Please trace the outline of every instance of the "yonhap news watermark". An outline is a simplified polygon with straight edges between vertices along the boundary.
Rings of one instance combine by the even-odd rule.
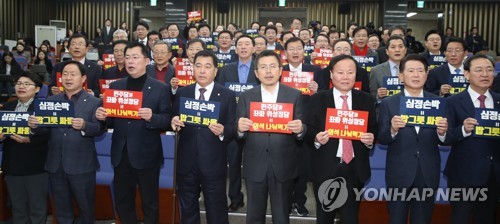
[[[440,188],[436,189],[430,188],[417,189],[401,188],[354,188],[352,192],[354,193],[355,199],[357,201],[425,201],[432,197],[437,201],[445,201],[449,202],[456,201],[486,201],[488,189],[486,188]],[[327,212],[332,211],[342,206],[346,201],[349,195],[346,180],[341,177],[332,179],[328,179],[321,184],[318,190],[318,198],[322,205],[323,210]]]

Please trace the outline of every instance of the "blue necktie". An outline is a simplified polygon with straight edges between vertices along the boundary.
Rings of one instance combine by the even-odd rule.
[[[240,65],[240,67],[242,72],[239,72],[238,75],[240,83],[246,83],[247,81],[249,70],[248,72],[248,67],[245,65],[244,64]]]
[[[455,71],[456,74],[461,74],[461,70],[458,68],[456,68]]]

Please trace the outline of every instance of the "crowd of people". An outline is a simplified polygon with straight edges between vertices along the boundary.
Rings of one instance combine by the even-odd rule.
[[[133,38],[125,22],[115,29],[109,18],[92,43],[110,47],[103,54],[113,55],[115,66],[103,70],[104,58],[94,62],[86,58],[91,42],[80,25],[68,35],[61,52],[68,55],[69,60],[56,63],[55,49],[46,41],[34,51],[27,49],[21,38],[14,51],[3,51],[0,74],[12,75],[12,81],[2,81],[0,88],[16,94],[17,99],[5,104],[1,110],[33,113],[33,101],[45,81],[51,91],[49,99],[72,101],[76,107],[71,127],[40,128],[38,117],[30,116],[28,122],[31,132],[28,136],[0,134],[3,145],[2,167],[11,200],[14,223],[46,223],[46,198],[49,184],[54,199],[55,217],[58,223],[70,223],[74,221],[72,198],[76,199],[80,223],[93,223],[95,219],[94,209],[96,176],[99,166],[94,138],[112,128],[111,161],[114,168],[113,188],[115,209],[122,223],[136,223],[135,198],[137,185],[141,196],[145,223],[159,223],[159,175],[163,160],[162,142],[160,136],[163,131],[175,131],[179,136],[177,160],[177,188],[182,223],[200,223],[199,197],[203,193],[207,223],[218,224],[228,223],[228,212],[235,212],[247,205],[246,223],[265,223],[267,203],[270,199],[273,223],[288,223],[291,212],[301,216],[309,216],[306,200],[307,183],[311,180],[315,195],[317,223],[333,223],[338,214],[342,223],[357,223],[360,201],[356,199],[354,191],[363,187],[371,175],[369,152],[377,143],[388,145],[385,182],[388,188],[413,189],[419,192],[439,188],[440,162],[439,145],[451,145],[451,152],[445,168],[449,188],[486,188],[487,201],[451,201],[451,223],[467,223],[469,216],[477,223],[493,223],[500,191],[500,138],[482,138],[472,134],[478,122],[474,117],[474,108],[500,109],[500,76],[494,76],[495,58],[484,52],[484,41],[474,27],[466,38],[455,37],[449,27],[444,36],[436,30],[428,30],[422,47],[411,35],[412,30],[399,26],[389,27],[378,32],[371,23],[364,27],[352,21],[345,33],[316,21],[307,27],[296,17],[287,28],[281,22],[251,23],[246,30],[233,23],[215,26],[215,31],[207,23],[188,20],[185,28],[172,23],[157,31],[151,30],[148,23],[141,21],[134,25]],[[400,113],[401,97],[445,98],[447,112],[431,127],[409,126]],[[143,92],[142,106],[137,112],[139,119],[111,117],[103,106],[100,79],[116,79],[110,84],[109,89]],[[357,139],[333,138],[325,125],[328,108],[369,112],[366,121],[367,131]],[[391,200],[387,205],[391,223],[431,223],[435,195],[429,195],[425,200]],[[292,116],[286,125],[286,133],[260,132],[256,130],[252,104],[258,102],[264,104],[292,104]],[[182,99],[218,102],[219,116],[216,122],[203,126],[191,124],[182,118]],[[338,177],[345,178],[348,191],[347,202],[336,210],[327,210],[319,192],[324,181]],[[284,84],[281,78],[283,72],[311,73],[306,89],[301,91]],[[30,63],[46,65],[48,77],[22,71],[14,56],[23,56]],[[386,77],[394,77],[401,81],[402,91],[394,96],[385,84]],[[469,84],[459,92],[455,91],[450,80],[453,75],[464,75]],[[185,85],[177,73],[185,66],[192,70],[193,84]],[[232,83],[251,86],[247,91],[236,93],[226,87]],[[242,176],[245,180],[246,194],[242,193]],[[328,61],[317,62],[327,54]]]

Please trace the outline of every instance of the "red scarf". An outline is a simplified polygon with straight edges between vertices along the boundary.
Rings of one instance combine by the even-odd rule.
[[[362,49],[359,49],[357,45],[353,45],[353,48],[356,56],[366,56],[368,53],[368,45],[364,46],[366,47]]]

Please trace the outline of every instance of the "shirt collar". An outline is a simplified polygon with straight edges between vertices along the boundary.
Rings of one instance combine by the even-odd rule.
[[[25,103],[23,103],[19,100],[18,99],[18,104],[23,105],[21,106],[26,106],[26,107],[28,106],[33,102],[34,98],[34,97],[32,98]]]
[[[474,102],[474,100],[478,99],[478,97],[482,94],[480,94],[475,91],[469,86],[467,90],[473,102]],[[487,99],[492,99],[492,95],[490,93],[488,89],[483,95],[485,95]]]
[[[82,65],[85,65],[85,62],[86,58],[84,57],[83,59],[79,61]],[[74,60],[73,57],[72,60]]]
[[[347,95],[349,97],[346,99],[352,99],[352,90],[348,91],[347,94],[343,94],[338,90],[334,87],[333,88],[333,94],[334,98],[337,98],[343,95]]]
[[[206,90],[206,92],[212,92],[212,91],[214,87],[215,83],[213,80],[208,86],[204,87]],[[197,91],[198,92],[200,88],[204,88],[202,87],[197,83],[196,83],[195,87],[195,91]]]
[[[274,96],[278,94],[280,84],[278,83],[280,82],[278,82],[274,90],[272,91],[274,92],[270,92],[266,90],[263,86],[262,84],[261,86],[261,92],[265,94],[270,94]]]
[[[405,89],[404,90],[404,95],[408,97],[412,97],[409,92]],[[421,90],[418,96],[419,97],[421,98],[424,97],[423,92],[423,90]]]
[[[456,68],[450,64],[448,62],[447,64],[448,66],[451,74],[456,74],[455,70],[458,69]],[[460,74],[464,74],[464,67],[463,62],[459,68],[460,70]]]
[[[242,66],[240,65],[246,65],[249,69],[250,67],[250,63],[251,65],[252,60],[248,60],[246,63],[242,63],[242,62],[240,59],[238,62],[238,67]]]
[[[290,71],[298,71],[302,72],[302,66],[303,68],[302,63],[300,63],[299,66],[295,67],[291,64],[289,64]]]

